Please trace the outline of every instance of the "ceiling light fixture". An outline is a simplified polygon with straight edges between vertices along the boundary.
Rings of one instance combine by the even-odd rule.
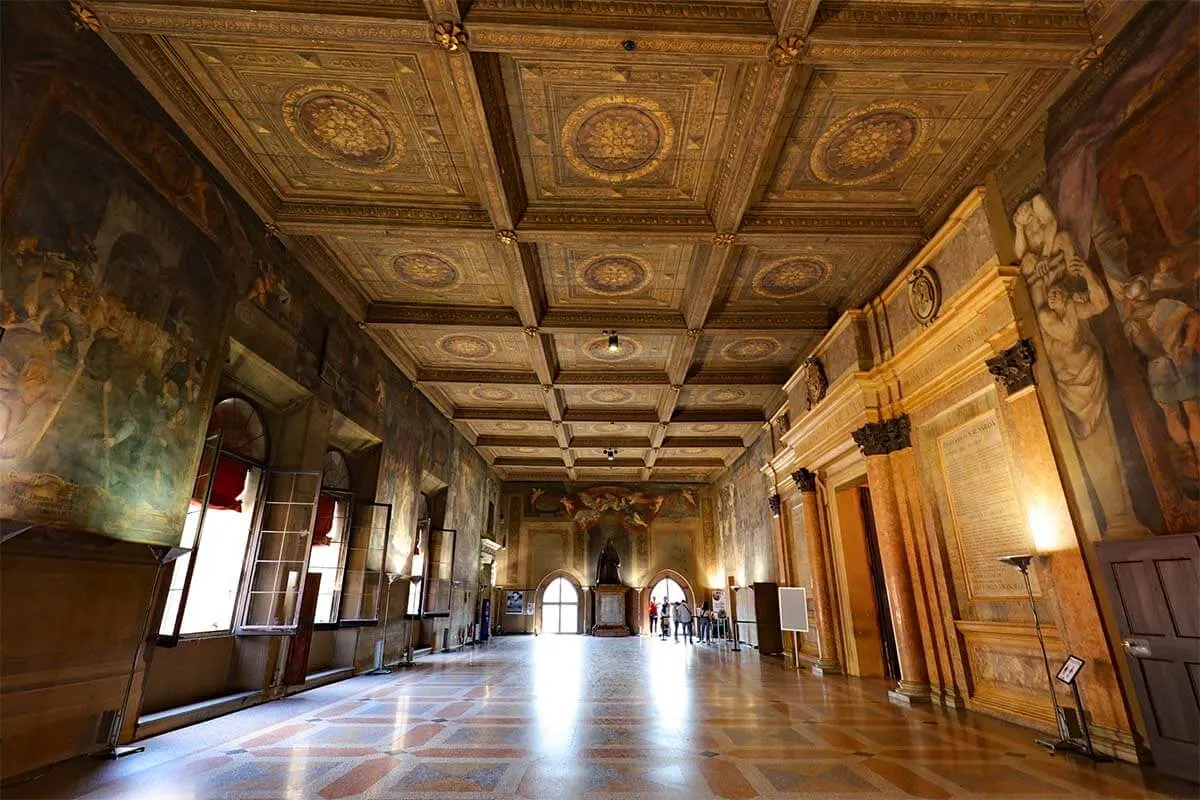
[[[608,461],[614,461],[618,451],[612,448],[608,448],[601,451],[605,454]]]
[[[619,352],[620,346],[618,335],[616,331],[604,331],[603,333],[608,334],[608,341],[607,345],[608,351],[614,353]]]

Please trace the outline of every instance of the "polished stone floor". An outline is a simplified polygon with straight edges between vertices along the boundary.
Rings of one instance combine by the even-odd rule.
[[[1032,732],[987,718],[888,704],[882,683],[842,678],[816,678],[749,651],[737,653],[646,638],[602,639],[573,637],[503,638],[459,654],[433,656],[391,676],[355,678],[147,740],[147,752],[114,762],[81,759],[55,768],[40,779],[4,790],[5,799],[63,797],[162,800],[349,798],[719,798],[788,797],[1050,798],[1194,796],[1195,787],[1160,780],[1130,765],[1093,765],[1048,755],[1032,744]]]

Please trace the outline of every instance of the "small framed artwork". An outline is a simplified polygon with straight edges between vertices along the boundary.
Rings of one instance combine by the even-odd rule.
[[[1073,683],[1084,664],[1083,660],[1073,655],[1069,655],[1061,667],[1056,676],[1059,681],[1069,685]]]

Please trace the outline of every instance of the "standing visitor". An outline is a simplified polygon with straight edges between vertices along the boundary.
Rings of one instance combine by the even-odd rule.
[[[660,633],[662,639],[666,639],[671,633],[671,606],[667,598],[664,598],[660,608]]]
[[[658,607],[652,596],[649,605],[649,631],[651,636],[654,636],[658,613]]]
[[[685,643],[694,643],[693,634],[693,614],[691,608],[685,600],[680,602],[677,607],[679,616],[678,615],[677,626],[682,626],[685,639]]]
[[[711,601],[706,599],[700,608],[699,617],[699,641],[702,643],[711,643],[711,634],[712,618]]]
[[[674,602],[672,605],[672,621],[674,641],[677,643],[681,632],[681,624],[682,624],[680,607],[682,603],[678,602]]]

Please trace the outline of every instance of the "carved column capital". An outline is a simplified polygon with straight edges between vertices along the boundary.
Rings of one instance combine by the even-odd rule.
[[[773,494],[768,497],[768,504],[773,517],[779,517],[781,512],[782,503],[780,495],[777,494]]]
[[[1029,339],[1021,339],[1015,345],[986,360],[989,371],[998,382],[1003,383],[1007,392],[1011,394],[1035,384],[1033,365],[1036,360],[1036,352]]]
[[[455,52],[461,49],[465,50],[468,40],[467,33],[461,24],[450,21],[445,21],[436,24],[434,28],[434,38],[437,45],[450,52]]]
[[[866,456],[883,455],[911,447],[911,422],[906,415],[898,418],[868,423],[851,434],[855,442]]]
[[[816,492],[816,474],[804,467],[792,472],[791,476],[797,487],[800,492]]]

